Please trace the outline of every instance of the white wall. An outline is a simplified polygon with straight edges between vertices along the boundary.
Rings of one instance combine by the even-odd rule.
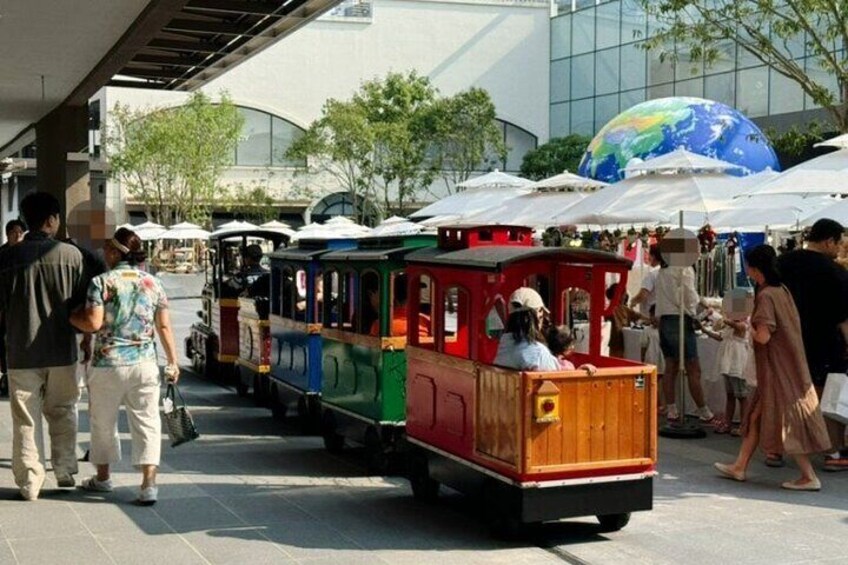
[[[372,22],[322,19],[311,23],[225,73],[201,89],[213,96],[226,90],[236,104],[270,112],[304,128],[320,116],[322,106],[328,98],[346,99],[357,90],[363,81],[382,76],[391,71],[404,72],[414,69],[429,77],[442,94],[450,95],[473,86],[485,88],[494,101],[498,117],[536,135],[542,144],[549,138],[549,4],[544,0],[374,0]],[[104,112],[118,102],[139,106],[176,105],[185,99],[186,93],[109,88],[101,105]],[[290,170],[275,169],[269,181],[274,190],[284,195],[294,181]],[[269,171],[238,167],[227,173],[230,178],[241,180],[267,175]],[[333,189],[330,179],[317,179],[316,193]]]

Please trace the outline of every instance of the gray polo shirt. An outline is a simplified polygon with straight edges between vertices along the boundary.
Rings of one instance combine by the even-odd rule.
[[[25,369],[67,366],[78,362],[76,333],[69,321],[69,313],[84,302],[87,283],[82,254],[74,246],[51,239],[41,232],[29,232],[21,243],[3,250],[0,254],[0,309],[6,322],[6,340],[9,369]]]

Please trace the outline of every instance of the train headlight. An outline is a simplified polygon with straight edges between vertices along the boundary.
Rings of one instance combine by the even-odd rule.
[[[548,423],[560,421],[559,389],[552,381],[546,380],[541,384],[534,397],[534,418],[536,423]]]

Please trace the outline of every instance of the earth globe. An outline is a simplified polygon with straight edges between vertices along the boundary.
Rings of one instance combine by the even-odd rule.
[[[744,175],[769,169],[780,171],[778,159],[768,139],[754,123],[738,111],[722,103],[694,97],[668,97],[640,103],[621,113],[606,124],[591,141],[579,165],[579,175],[612,183],[622,180],[626,165],[634,159],[648,160],[680,148],[702,155],[726,161],[742,168],[727,171],[731,174]]]

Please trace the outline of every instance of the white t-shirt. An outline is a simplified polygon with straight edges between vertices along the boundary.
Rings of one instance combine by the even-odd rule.
[[[656,313],[657,318],[667,315],[680,315],[680,291],[681,279],[684,289],[684,299],[683,304],[685,314],[692,317],[696,316],[699,299],[695,286],[695,277],[694,270],[690,267],[683,268],[675,267],[667,267],[659,271],[655,285]]]
[[[642,278],[641,289],[647,290],[647,295],[640,308],[640,311],[645,314],[649,313],[651,308],[656,304],[656,294],[655,290],[657,277],[660,269],[657,267],[652,269]]]
[[[550,351],[546,345],[538,342],[516,341],[511,333],[505,333],[500,339],[497,353],[493,363],[495,365],[520,370],[547,371],[555,371],[560,370],[559,361]]]

